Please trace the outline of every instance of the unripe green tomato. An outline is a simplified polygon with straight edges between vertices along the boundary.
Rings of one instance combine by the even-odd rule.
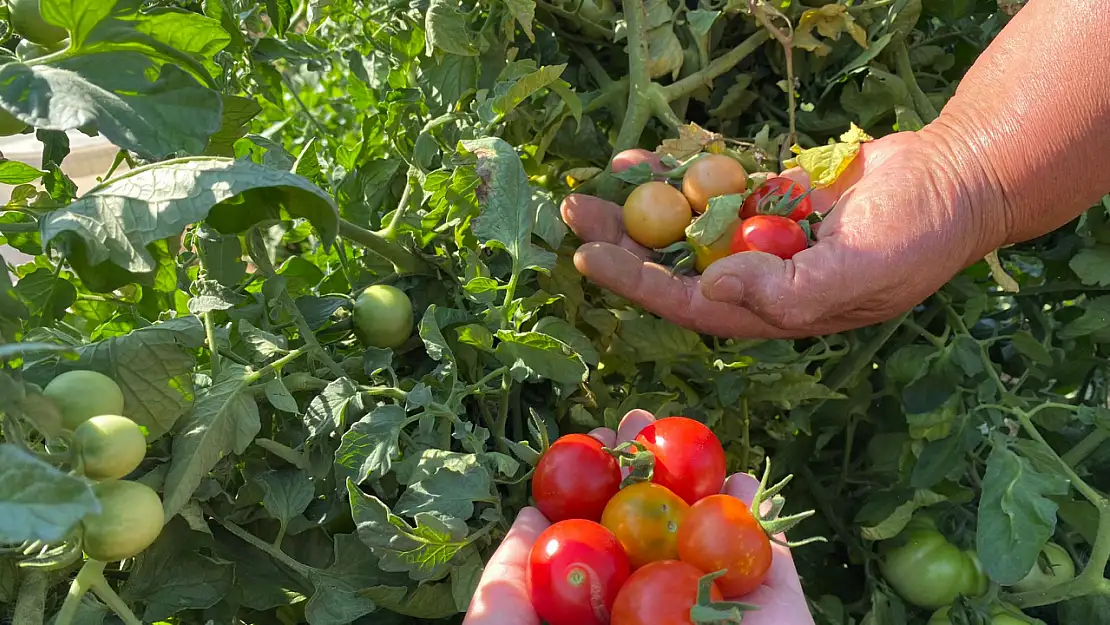
[[[111,480],[123,477],[139,466],[146,454],[146,440],[140,427],[128,418],[116,415],[100,415],[91,418],[77,427],[74,432],[74,442],[82,460],[83,472],[86,477],[95,480]]]
[[[356,333],[365,344],[381,348],[395,348],[401,345],[411,336],[414,325],[414,317],[412,303],[408,296],[398,288],[387,285],[374,285],[365,289],[356,299],[353,314],[353,321]]]
[[[118,384],[106,375],[93,371],[76,370],[63,373],[52,380],[43,390],[43,394],[54,401],[62,415],[62,424],[65,429],[73,430],[92,417],[100,415],[117,415],[123,413],[124,403],[123,393]]]
[[[142,483],[130,481],[109,481],[96,484],[93,489],[102,506],[102,513],[88,516],[82,520],[84,551],[90,558],[105,562],[112,562],[133,557],[147,548],[158,538],[164,524],[164,514],[161,500],[155,491]]]
[[[1075,577],[1076,571],[1075,565],[1069,553],[1061,546],[1052,542],[1046,543],[1040,554],[1044,556],[1044,560],[1039,556],[1029,573],[1020,581],[1011,587],[1014,592],[1018,593],[1029,592],[1048,589],[1071,580]],[[1047,568],[1042,568],[1047,564]]]
[[[39,0],[9,0],[10,23],[16,32],[21,36],[42,45],[51,46],[66,38],[68,34],[64,28],[46,22],[41,15]]]
[[[1008,610],[1000,605],[995,605],[990,608],[991,615],[990,625],[1031,625],[1038,624],[1043,625],[1043,622],[1038,619],[1022,616],[1016,616],[1020,613],[1014,609]],[[927,625],[952,625],[952,622],[948,615],[950,610],[948,606],[936,611],[929,620]]]
[[[943,535],[923,523],[910,525],[895,539],[889,542],[895,546],[885,548],[880,561],[880,568],[887,582],[908,602],[921,608],[936,609],[949,605],[959,596],[978,597],[986,592],[989,582],[974,554],[963,551],[947,541]]]

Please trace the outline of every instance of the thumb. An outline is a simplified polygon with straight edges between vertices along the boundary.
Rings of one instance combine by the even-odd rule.
[[[824,316],[828,306],[822,304],[825,288],[817,286],[808,268],[822,263],[831,264],[820,244],[797,254],[789,261],[764,252],[743,252],[726,257],[712,264],[701,277],[700,286],[702,294],[708,300],[734,304],[746,308],[773,326],[787,330],[799,330],[806,329]]]

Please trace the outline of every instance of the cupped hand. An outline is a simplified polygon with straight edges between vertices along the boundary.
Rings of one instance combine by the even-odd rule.
[[[488,562],[464,621],[464,625],[540,625],[540,619],[532,608],[526,584],[526,573],[531,547],[550,523],[538,510],[529,507],[522,510],[502,543]],[[765,584],[751,594],[734,600],[761,607],[757,610],[744,615],[744,625],[812,625],[814,621],[809,611],[789,549],[772,542],[774,556]],[[631,440],[654,418],[643,410],[633,410],[623,418],[616,433],[608,429],[597,429],[590,433],[608,446]],[[722,492],[750,503],[758,487],[758,481],[748,474],[735,474],[727,479]]]
[[[565,221],[585,243],[575,254],[575,265],[585,277],[662,317],[696,331],[726,337],[802,337],[834,333],[887,320],[913,308],[959,272],[1002,243],[1001,226],[985,207],[972,201],[981,195],[945,154],[942,144],[925,133],[903,132],[864,144],[855,161],[833,186],[815,190],[810,197],[817,212],[828,213],[816,230],[816,244],[787,261],[758,251],[735,254],[713,263],[700,278],[673,274],[669,268],[650,262],[654,253],[631,240],[621,226],[621,206],[583,194],[568,196],[561,209]],[[616,172],[646,161],[658,168],[658,160],[648,151],[635,150],[619,154],[612,164]],[[782,173],[808,187],[808,175],[799,168]]]

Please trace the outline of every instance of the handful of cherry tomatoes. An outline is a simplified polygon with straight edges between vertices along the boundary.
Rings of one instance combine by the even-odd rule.
[[[696,269],[701,273],[711,264],[729,255],[746,251],[761,251],[787,260],[808,247],[810,237],[808,227],[813,210],[806,188],[791,179],[780,176],[767,177],[757,184],[737,160],[722,154],[700,154],[673,171],[663,175],[674,181],[681,175],[681,189],[667,181],[652,179],[635,188],[625,201],[622,212],[625,229],[631,238],[645,247],[662,250],[685,239],[693,249]],[[714,221],[715,225],[691,235],[691,225],[702,219]],[[715,213],[711,219],[706,211]]]
[[[759,503],[781,490],[782,483],[766,490],[766,476],[751,508],[740,500],[720,493],[725,483],[726,461],[723,446],[703,423],[684,417],[667,417],[648,425],[633,442],[609,451],[595,438],[580,434],[567,434],[554,442],[537,464],[532,490],[536,506],[554,524],[541,534],[530,554],[527,581],[534,609],[548,625],[683,625],[703,622],[698,610],[709,610],[712,622],[721,622],[721,611],[752,609],[741,604],[723,603],[722,597],[739,598],[757,589],[766,579],[773,557],[770,537],[811,514],[779,519],[759,517]],[[633,466],[633,476],[622,489],[621,463]],[[639,469],[650,467],[650,481],[634,481]]]

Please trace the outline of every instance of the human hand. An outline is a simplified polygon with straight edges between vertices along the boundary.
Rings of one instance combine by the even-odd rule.
[[[509,532],[488,563],[465,618],[464,625],[540,625],[540,620],[532,607],[526,584],[526,574],[531,547],[550,523],[538,510],[528,507],[521,511]],[[811,625],[814,621],[809,611],[789,549],[773,542],[774,556],[768,578],[761,587],[751,594],[734,600],[758,606],[761,610],[745,613],[744,625]],[[654,417],[642,410],[633,410],[622,419],[617,432],[607,429],[598,429],[590,433],[609,447],[633,439]],[[722,492],[750,503],[759,485],[755,478],[746,474],[735,474],[727,479]]]
[[[674,275],[670,269],[651,262],[652,252],[629,239],[621,224],[621,206],[593,197],[572,194],[563,202],[562,215],[570,227],[585,243],[575,254],[575,265],[584,276],[660,316],[695,331],[726,337],[799,337],[830,334],[883,321],[911,309],[946,283],[954,275],[996,247],[1005,238],[991,203],[980,201],[983,191],[969,172],[961,172],[946,155],[940,140],[930,134],[903,132],[864,144],[858,157],[832,187],[816,190],[810,195],[815,211],[830,212],[816,230],[817,244],[787,260],[759,252],[736,253],[712,264],[701,277]],[[612,168],[619,171],[645,161],[660,166],[651,152],[635,150],[617,155]],[[798,168],[782,174],[809,187],[808,175]]]

